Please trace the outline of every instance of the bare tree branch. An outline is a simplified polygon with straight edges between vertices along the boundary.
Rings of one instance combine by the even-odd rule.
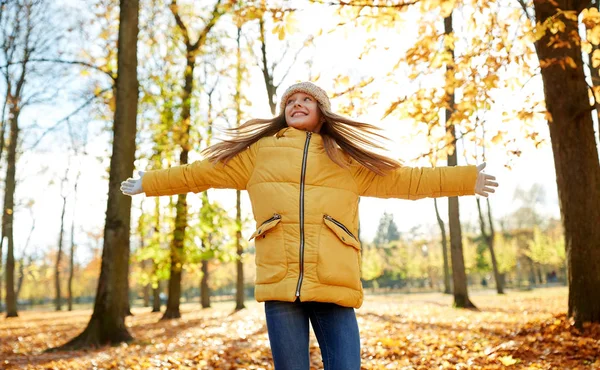
[[[78,65],[87,67],[101,72],[111,78],[115,83],[117,76],[113,74],[109,71],[102,69],[102,67],[96,66],[90,63],[83,61],[73,61],[57,59],[39,58],[34,59],[30,59],[26,62],[45,62],[61,64]],[[22,64],[24,61],[19,61],[17,62],[10,62],[4,65],[0,66],[0,69],[5,69],[12,65]]]
[[[330,6],[348,6],[357,7],[380,8],[402,8],[417,4],[420,0],[402,2],[395,4],[370,3],[362,1],[360,2],[352,0],[348,2],[338,1],[337,2],[324,0],[311,0],[311,2]]]
[[[529,8],[525,2],[525,0],[517,0],[518,4],[519,3],[523,10],[527,18],[533,23],[535,23],[535,16],[530,14],[529,12]]]
[[[181,18],[179,14],[179,8],[176,0],[173,0],[169,8],[171,11],[175,19],[177,26],[181,29],[181,33],[184,39],[185,44],[188,49],[191,48],[191,45],[189,37],[189,33],[185,24]]]
[[[51,127],[46,130],[42,134],[31,147],[28,148],[27,151],[32,149],[36,147],[46,135],[58,129],[60,125],[68,121],[79,112],[104,93],[113,89],[113,86],[108,88],[104,89],[99,92],[90,98],[80,106],[68,115],[63,118],[57,122]]]
[[[464,132],[461,132],[461,136],[456,138],[450,142],[448,142],[443,146],[440,148],[432,148],[429,152],[425,153],[422,154],[412,159],[414,161],[431,156],[431,155],[436,154],[441,151],[451,146],[456,144],[457,142],[465,137],[469,134],[475,132],[476,128],[472,128]]]
[[[177,25],[181,30],[182,36],[184,37],[184,41],[188,50],[197,50],[201,44],[203,45],[209,32],[215,25],[218,20],[222,14],[220,8],[222,1],[223,0],[219,0],[213,9],[211,18],[209,20],[206,24],[195,43],[192,45],[189,36],[189,32],[183,21],[180,16],[178,10],[178,5],[176,0],[172,0],[170,7],[170,9],[173,14],[176,21]]]

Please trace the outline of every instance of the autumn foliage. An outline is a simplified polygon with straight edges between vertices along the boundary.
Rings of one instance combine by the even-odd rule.
[[[369,296],[357,313],[361,334],[362,369],[600,369],[600,325],[588,325],[581,332],[574,328],[565,314],[567,292],[565,288],[549,288],[526,292],[511,292],[504,296],[492,295],[490,291],[472,293],[472,298],[479,310],[452,309],[451,297],[436,293],[407,295]],[[135,339],[132,343],[83,351],[44,353],[47,348],[57,346],[76,335],[87,323],[91,310],[82,310],[71,312],[23,312],[18,319],[0,319],[2,369],[242,369],[273,369],[262,303],[248,302],[249,309],[233,313],[231,302],[215,304],[213,308],[201,310],[196,303],[182,305],[182,320],[159,321],[161,313],[151,313],[145,308],[133,308],[134,316],[127,318],[127,324]],[[310,349],[312,369],[322,369],[317,340],[312,333]]]

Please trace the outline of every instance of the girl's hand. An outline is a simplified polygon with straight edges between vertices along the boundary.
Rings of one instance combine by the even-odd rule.
[[[120,189],[124,195],[132,196],[138,194],[143,193],[142,186],[142,178],[145,172],[143,171],[138,171],[140,178],[138,179],[129,178],[121,183]]]
[[[477,167],[478,174],[475,187],[475,193],[482,196],[487,197],[491,193],[495,193],[495,187],[498,187],[498,183],[492,180],[497,180],[494,176],[483,173],[482,171],[486,166],[486,162],[484,162]]]

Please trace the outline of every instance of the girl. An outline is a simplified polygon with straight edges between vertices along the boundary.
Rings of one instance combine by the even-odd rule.
[[[402,166],[396,161],[375,152],[383,147],[375,143],[374,137],[380,137],[375,126],[357,122],[331,112],[330,102],[324,90],[309,82],[292,85],[282,97],[279,116],[271,119],[253,119],[231,131],[232,138],[205,149],[206,159],[189,164],[156,171],[140,172],[140,179],[129,178],[122,183],[121,191],[128,196],[144,192],[148,196],[171,195],[190,192],[199,192],[212,188],[230,188],[248,191],[257,228],[250,238],[255,240],[256,266],[255,296],[258,302],[265,302],[266,321],[275,369],[309,369],[309,321],[312,325],[320,347],[325,370],[345,370],[360,369],[360,339],[354,308],[359,308],[363,301],[360,264],[361,245],[357,237],[359,196],[412,199],[493,193],[497,184],[494,177],[481,172],[485,165],[457,167],[415,168]]]

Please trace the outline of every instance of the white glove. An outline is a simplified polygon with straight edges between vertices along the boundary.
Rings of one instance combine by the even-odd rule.
[[[132,196],[138,194],[143,193],[142,184],[142,178],[145,172],[143,171],[138,171],[140,178],[138,179],[129,178],[121,183],[120,189],[124,195]]]
[[[483,173],[482,171],[486,166],[486,162],[484,162],[476,167],[478,172],[475,188],[475,193],[482,196],[487,197],[491,193],[495,192],[494,188],[498,186],[498,183],[491,180],[497,180],[494,176]]]

